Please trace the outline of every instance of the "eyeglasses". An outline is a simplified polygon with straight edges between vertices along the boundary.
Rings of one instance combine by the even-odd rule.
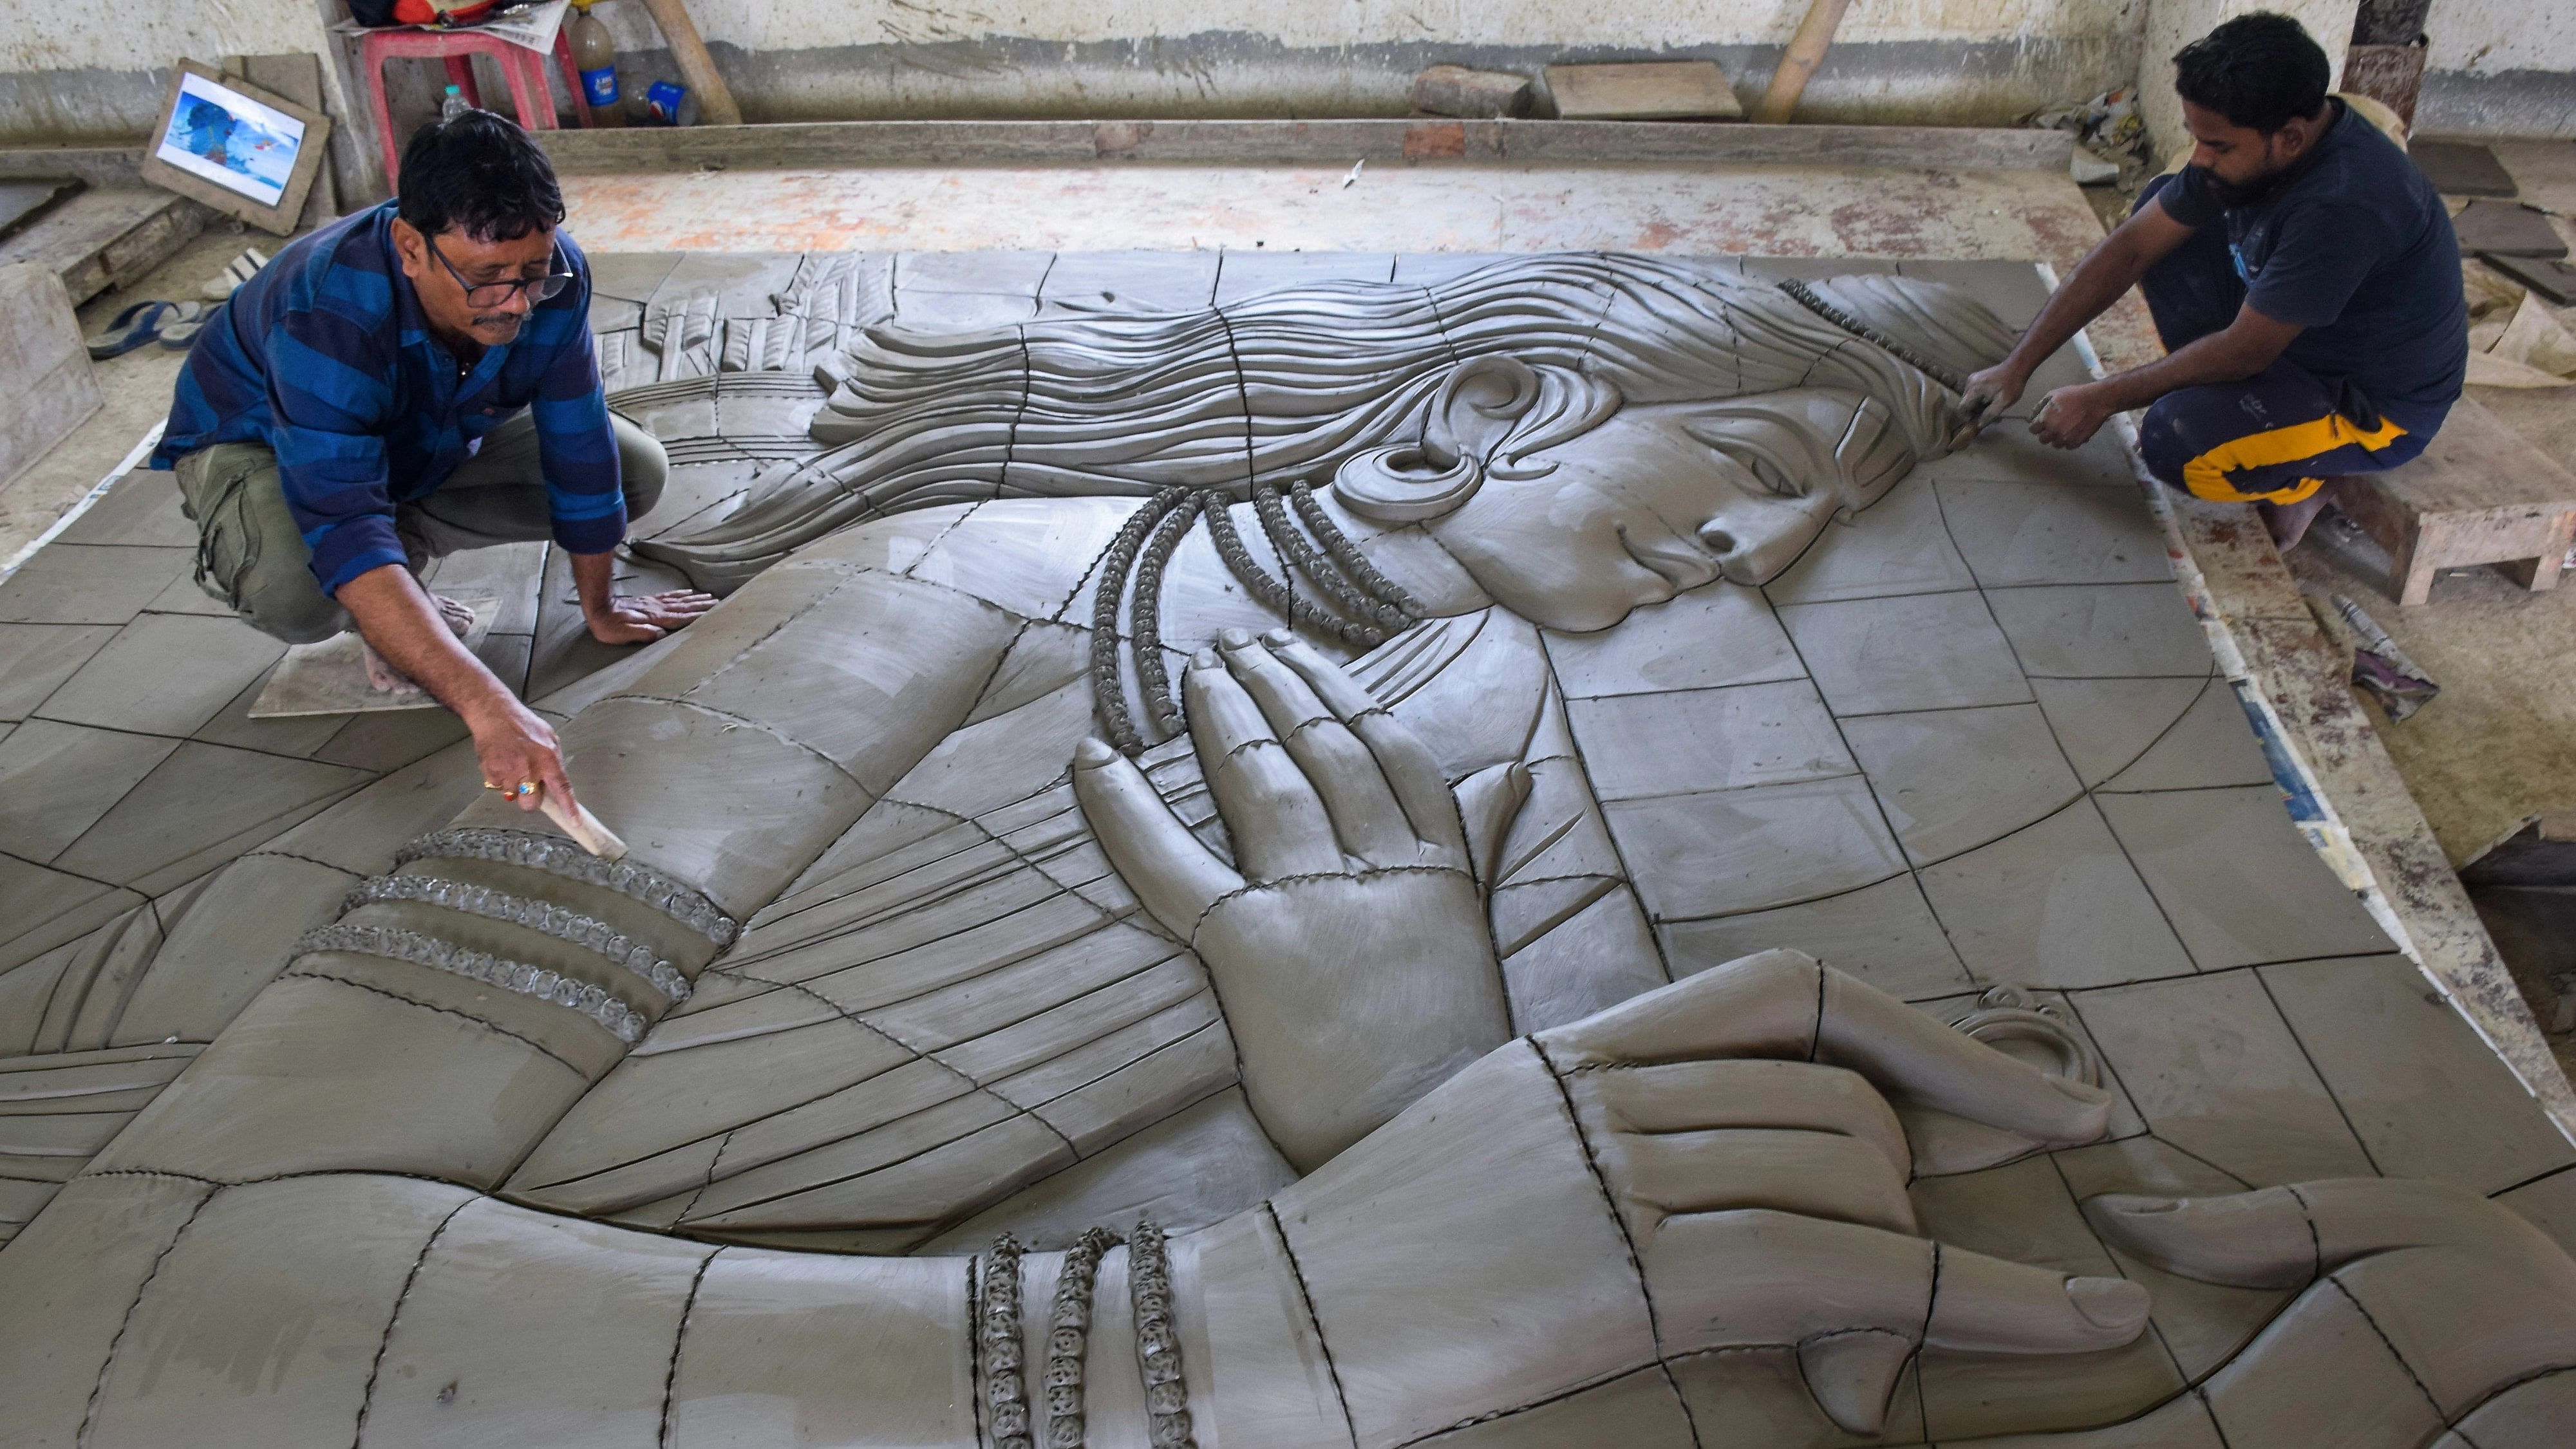
[[[538,277],[486,283],[470,283],[439,251],[433,238],[424,234],[423,239],[430,253],[463,289],[466,304],[475,309],[502,306],[514,292],[525,290],[531,305],[545,301],[558,294],[577,278],[569,272],[552,272]]]

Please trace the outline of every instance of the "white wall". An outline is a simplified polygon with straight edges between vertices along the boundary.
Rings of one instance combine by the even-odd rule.
[[[1529,70],[1549,61],[1696,54],[1718,60],[1747,99],[1758,94],[1807,0],[1006,0],[690,0],[692,11],[752,119],[884,116],[1399,114],[1411,72],[1444,59]],[[2226,16],[2265,4],[2300,16],[2339,61],[2355,0],[1866,0],[1853,6],[1802,113],[1814,118],[2010,124],[2029,111],[2138,79],[2160,143],[2182,139],[2169,85],[2170,53]],[[127,139],[145,130],[175,57],[328,51],[323,24],[334,0],[79,0],[0,7],[0,139]],[[2435,0],[2425,128],[2576,133],[2576,0]],[[599,9],[632,61],[630,84],[675,72],[639,3],[611,0]]]
[[[2182,124],[2180,102],[2173,89],[2172,55],[2228,18],[2260,10],[2285,13],[2299,20],[2326,52],[2338,81],[2354,23],[2358,0],[2150,0],[2145,21],[2139,80],[2142,109],[2160,155],[2169,156],[2191,144]],[[2437,9],[2455,0],[2433,0]]]
[[[2436,0],[2427,26],[2430,38],[2424,99],[2418,113],[2418,129],[2576,138],[2576,5],[2567,0]]]
[[[67,4],[25,4],[0,7],[0,136],[95,139],[140,136],[156,113],[172,62],[183,57],[219,65],[224,56],[328,52],[321,0],[75,0]],[[326,83],[338,112],[337,79],[326,64]]]
[[[750,117],[1401,114],[1411,73],[1447,59],[1529,70],[1553,60],[1705,55],[1718,61],[1747,96],[1758,94],[1807,0],[1075,0],[691,0],[691,9]],[[2124,82],[2133,66],[2144,0],[1870,0],[1855,6],[1809,96],[1815,117],[2006,123],[2035,108]],[[173,58],[325,50],[320,0],[77,0],[0,7],[0,137],[119,138],[144,130]],[[674,71],[640,3],[614,0],[600,7],[641,81]]]

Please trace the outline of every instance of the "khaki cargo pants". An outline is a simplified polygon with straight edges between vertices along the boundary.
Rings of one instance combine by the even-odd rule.
[[[218,444],[181,457],[175,468],[185,513],[201,531],[195,580],[202,589],[262,632],[292,644],[320,641],[352,627],[347,611],[323,593],[309,567],[310,553],[286,506],[275,453],[257,444]],[[488,434],[477,452],[428,497],[396,506],[395,527],[415,574],[433,558],[474,548],[551,538],[551,517],[541,472],[533,417],[524,412]],[[669,466],[662,444],[633,423],[612,413],[629,520],[650,512],[663,490]]]

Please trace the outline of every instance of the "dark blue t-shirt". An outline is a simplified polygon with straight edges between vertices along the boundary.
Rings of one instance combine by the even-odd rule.
[[[2297,168],[2248,205],[2229,206],[2213,195],[2205,172],[2187,167],[2157,197],[2171,218],[2195,230],[2223,220],[2248,304],[2266,317],[2305,328],[2289,345],[2284,358],[2331,383],[2350,382],[2390,421],[2416,434],[2434,433],[2461,392],[2466,370],[2467,320],[2458,249],[2448,214],[2436,189],[2392,141],[2336,100],[2334,121]]]

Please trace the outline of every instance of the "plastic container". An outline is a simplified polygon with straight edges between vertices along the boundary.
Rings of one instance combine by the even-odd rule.
[[[564,21],[564,32],[595,127],[615,128],[626,124],[625,108],[621,105],[614,44],[605,24],[590,12],[590,0],[576,0],[576,10]]]
[[[460,86],[452,83],[445,86],[440,112],[442,121],[452,120],[474,108],[465,100]]]
[[[688,126],[696,124],[700,112],[696,96],[681,84],[665,80],[656,82],[648,88],[645,98],[652,120],[661,125]]]

